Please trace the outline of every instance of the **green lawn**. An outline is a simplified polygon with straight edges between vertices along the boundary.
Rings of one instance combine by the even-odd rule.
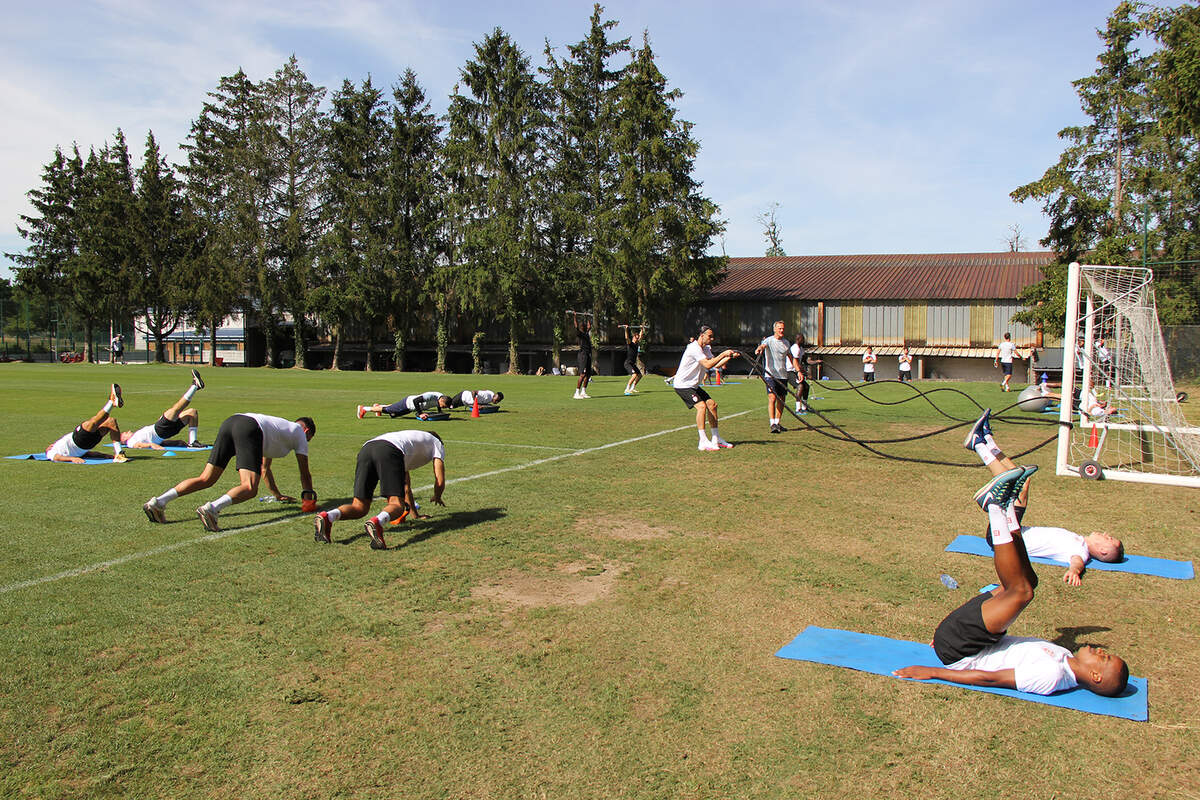
[[[150,525],[140,507],[147,498],[200,471],[207,455],[134,453],[129,463],[89,467],[0,460],[0,617],[0,797],[333,798],[642,798],[1200,796],[1200,720],[1192,678],[1200,669],[1198,583],[1095,571],[1071,589],[1055,567],[1039,567],[1040,591],[1012,632],[1107,645],[1149,681],[1150,722],[1128,722],[942,686],[923,685],[773,657],[774,652],[810,624],[926,641],[943,615],[995,577],[988,560],[942,552],[956,534],[981,532],[985,518],[971,500],[987,471],[889,460],[807,430],[768,434],[761,383],[716,388],[730,451],[698,454],[691,414],[659,377],[648,377],[639,396],[622,397],[623,377],[597,378],[589,400],[574,401],[568,378],[203,369],[208,386],[195,400],[205,442],[225,416],[241,411],[316,418],[310,461],[322,506],[349,495],[357,447],[376,434],[410,425],[438,430],[447,444],[446,509],[423,505],[432,518],[389,529],[389,551],[372,551],[358,523],[336,524],[331,545],[314,544],[309,517],[296,506],[247,502],[222,513],[223,536],[207,538],[192,509],[230,486],[232,470],[211,490],[170,504],[168,526]],[[0,364],[0,447],[5,455],[38,451],[100,407],[114,376],[124,387],[123,428],[148,424],[187,387],[183,367]],[[1029,520],[1122,535],[1130,552],[1180,559],[1200,558],[1200,491],[1053,476],[1053,444],[1025,458],[1041,465]],[[922,401],[884,407],[822,385],[815,406],[859,438],[900,438],[954,424]],[[438,423],[354,417],[354,406],[430,389],[494,388],[504,391],[503,413]],[[878,446],[896,455],[972,464],[961,428],[912,443]],[[1052,426],[996,423],[997,439],[1013,452],[1052,436]],[[997,409],[1016,400],[992,384],[922,384],[952,386]],[[933,395],[942,410],[965,421],[978,411],[954,391]],[[299,495],[294,459],[275,463],[281,490]],[[907,390],[884,384],[867,390],[880,400],[899,400]],[[937,579],[945,571],[962,585],[950,592]],[[429,468],[414,475],[415,488],[432,482]]]

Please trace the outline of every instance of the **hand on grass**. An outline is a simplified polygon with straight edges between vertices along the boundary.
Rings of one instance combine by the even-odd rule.
[[[1081,578],[1079,574],[1073,570],[1069,570],[1064,573],[1063,582],[1071,586],[1077,586],[1081,585]]]
[[[287,495],[281,494],[274,495],[278,501],[284,503],[296,503],[296,498]]]

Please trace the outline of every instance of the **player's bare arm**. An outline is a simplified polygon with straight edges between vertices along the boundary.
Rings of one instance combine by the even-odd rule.
[[[1001,688],[1016,689],[1014,670],[1010,669],[996,671],[976,670],[953,670],[945,668],[922,666],[909,666],[894,671],[893,674],[899,677],[917,680],[927,680],[938,679],[960,684]]]

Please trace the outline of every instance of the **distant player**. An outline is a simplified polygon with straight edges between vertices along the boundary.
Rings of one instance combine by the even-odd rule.
[[[592,367],[591,363],[592,353],[591,328],[591,319],[585,316],[583,323],[580,323],[578,313],[571,311],[577,334],[579,346],[577,366],[579,375],[577,382],[577,387],[573,399],[591,399],[586,390],[592,376]]]
[[[999,366],[1002,370],[1003,377],[1001,387],[1003,391],[1011,391],[1010,382],[1013,372],[1013,363],[1014,357],[1019,357],[1019,351],[1016,346],[1011,340],[1010,332],[1005,332],[1002,341],[997,347],[993,366]]]
[[[419,518],[411,486],[411,472],[429,463],[433,464],[435,486],[431,502],[443,506],[442,494],[445,486],[444,445],[437,433],[409,430],[383,434],[368,441],[360,449],[357,460],[352,502],[328,511],[322,511],[314,518],[315,540],[322,543],[330,542],[333,523],[341,519],[360,519],[368,513],[378,486],[387,502],[383,510],[365,523],[366,533],[370,536],[372,549],[387,549],[382,530],[393,518],[402,519],[408,510]]]
[[[205,446],[197,440],[198,430],[198,411],[188,407],[194,395],[206,386],[197,370],[192,369],[192,384],[174,405],[165,410],[157,422],[132,432],[126,431],[121,434],[121,438],[126,447],[138,449],[146,448],[160,450],[167,446],[184,446],[198,448]],[[173,439],[187,426],[188,436],[186,443]]]
[[[1070,586],[1080,586],[1086,563],[1092,559],[1107,562],[1118,562],[1124,559],[1123,543],[1105,532],[1095,531],[1083,536],[1061,527],[1034,526],[1022,525],[1027,506],[1032,480],[1028,477],[1016,495],[1010,501],[1012,516],[1010,527],[1018,527],[1028,556],[1047,558],[1069,564],[1062,580]],[[964,442],[966,449],[975,451],[994,476],[1018,467],[998,446],[990,428],[990,409],[985,409]],[[992,546],[990,525],[984,536]]]
[[[1011,531],[1003,508],[1027,471],[1018,468],[998,474],[976,494],[976,501],[988,512],[994,544],[994,565],[1001,585],[990,592],[977,594],[945,618],[937,627],[933,640],[934,651],[945,667],[910,666],[894,671],[895,676],[919,680],[938,679],[967,685],[999,687],[1046,696],[1079,686],[1104,696],[1117,696],[1126,689],[1129,671],[1124,661],[1100,648],[1085,646],[1075,653],[1050,642],[1026,637],[1007,636],[1007,630],[1033,599],[1037,581],[1020,533]]]
[[[117,334],[110,340],[110,363],[114,364],[117,363],[125,364],[124,353],[124,338],[123,334]]]
[[[767,394],[770,432],[774,434],[782,433],[786,430],[781,424],[783,410],[786,406],[788,394],[788,367],[794,375],[798,367],[791,353],[790,345],[785,336],[785,323],[781,320],[774,323],[772,336],[763,339],[755,351],[755,355],[764,354],[762,376]]]
[[[901,382],[912,382],[912,358],[907,345],[903,346],[902,352],[898,357],[898,377]]]
[[[451,397],[435,390],[420,394],[410,395],[399,401],[388,405],[380,404],[359,405],[355,408],[358,419],[363,419],[367,413],[373,413],[377,416],[387,415],[394,418],[406,415],[414,412],[420,417],[428,413],[439,411],[444,411],[461,404]]]
[[[281,502],[295,502],[295,498],[282,494],[276,484],[271,467],[272,460],[295,452],[306,510],[315,510],[315,495],[308,463],[308,444],[315,434],[315,424],[311,417],[301,417],[294,421],[262,414],[242,413],[227,418],[220,426],[208,462],[199,476],[182,481],[173,488],[144,504],[143,509],[151,522],[166,523],[165,508],[174,499],[211,487],[221,476],[231,459],[235,459],[240,482],[222,496],[197,508],[196,512],[207,531],[219,531],[218,516],[228,506],[251,499],[258,494],[260,481],[264,474],[272,495]]]
[[[875,378],[875,370],[877,361],[877,357],[873,350],[873,346],[867,346],[865,354],[862,356],[863,372],[863,378],[864,382],[874,382]]]
[[[451,397],[453,407],[457,407],[464,406],[469,408],[473,407],[475,400],[478,399],[480,406],[498,405],[503,400],[504,396],[502,392],[487,390],[465,390]]]
[[[723,448],[733,448],[732,444],[724,440],[719,434],[717,404],[699,384],[706,370],[719,368],[741,354],[729,348],[714,358],[710,346],[715,336],[714,330],[705,324],[700,330],[699,336],[687,345],[674,376],[673,387],[688,408],[696,409],[696,421],[699,439],[698,451],[713,451]],[[711,436],[705,433],[706,423],[711,431]]]
[[[128,460],[122,451],[121,432],[117,421],[108,415],[113,407],[119,408],[124,406],[120,385],[113,383],[110,388],[109,400],[97,414],[77,426],[74,431],[61,437],[45,449],[45,455],[49,461],[83,464],[89,455],[95,458],[107,458],[107,454],[91,453],[92,449],[99,445],[106,435],[111,439],[115,450],[112,460],[119,463]]]
[[[636,386],[643,376],[638,366],[639,345],[642,338],[642,329],[637,329],[631,334],[628,326],[623,329],[626,343],[626,351],[624,363],[624,368],[629,375],[624,394],[628,396],[637,392]]]

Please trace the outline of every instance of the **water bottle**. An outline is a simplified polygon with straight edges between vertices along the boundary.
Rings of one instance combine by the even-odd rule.
[[[276,498],[272,495],[269,495],[258,498],[260,503],[273,503],[277,502]]]
[[[944,573],[940,575],[940,582],[947,588],[952,590],[958,588],[958,583],[953,577]]]

